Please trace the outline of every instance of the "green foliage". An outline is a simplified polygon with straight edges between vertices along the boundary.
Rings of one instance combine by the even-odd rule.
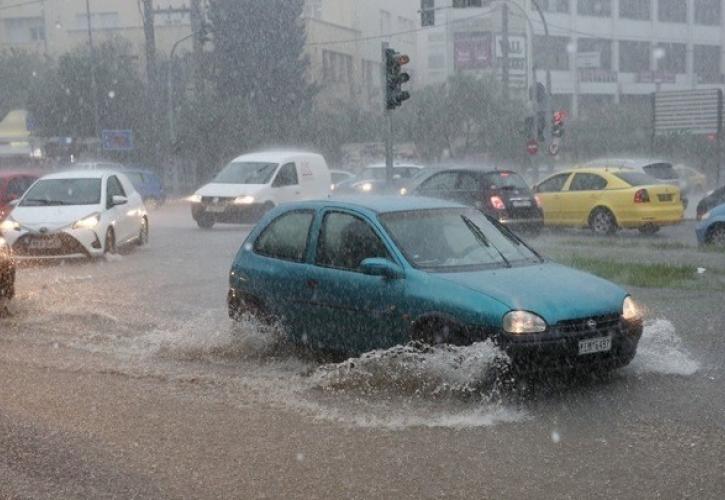
[[[0,87],[2,91],[0,95],[0,119],[13,109],[24,109],[29,99],[30,91],[34,81],[45,77],[46,67],[42,57],[19,50],[11,49],[0,52]]]

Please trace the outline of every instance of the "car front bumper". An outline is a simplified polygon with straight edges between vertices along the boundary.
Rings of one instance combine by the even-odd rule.
[[[202,218],[206,217],[211,218],[216,222],[223,223],[240,224],[256,222],[265,214],[269,207],[266,205],[258,203],[243,205],[238,205],[231,203],[221,205],[217,205],[204,203],[193,203],[191,207],[192,218],[197,221]]]
[[[511,359],[516,370],[525,372],[558,370],[582,367],[592,367],[615,368],[626,366],[634,358],[643,329],[642,321],[626,322],[619,318],[596,318],[598,325],[592,328],[586,327],[584,322],[557,325],[538,335],[515,336],[507,334],[502,334],[500,345]],[[596,338],[611,337],[611,347],[608,351],[585,354],[579,354],[579,342]]]
[[[104,251],[102,240],[94,229],[75,229],[69,228],[67,229],[44,233],[25,230],[8,232],[4,235],[6,240],[11,247],[15,258],[19,260],[31,260],[64,259],[96,257],[103,255]]]

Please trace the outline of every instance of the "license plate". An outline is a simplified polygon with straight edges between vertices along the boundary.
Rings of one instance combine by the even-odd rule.
[[[28,248],[36,250],[40,250],[59,249],[62,245],[61,241],[57,239],[31,239],[28,243]]]
[[[206,207],[206,211],[209,212],[216,213],[220,213],[224,212],[226,207],[223,205],[209,205]]]
[[[611,337],[602,337],[596,338],[583,340],[579,341],[578,348],[578,354],[583,355],[600,352],[606,352],[611,350]]]
[[[659,201],[663,202],[672,201],[673,197],[673,195],[671,194],[659,194],[658,197]]]
[[[524,207],[531,207],[531,201],[529,200],[512,200],[512,205],[517,208]]]

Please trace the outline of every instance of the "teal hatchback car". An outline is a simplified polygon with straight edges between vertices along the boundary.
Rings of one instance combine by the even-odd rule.
[[[506,228],[474,208],[436,199],[369,197],[305,202],[280,206],[268,213],[251,232],[236,255],[230,274],[229,315],[236,319],[249,312],[261,319],[279,321],[291,339],[316,348],[354,354],[386,348],[416,340],[431,344],[445,343],[464,345],[490,339],[507,352],[515,363],[544,369],[597,363],[614,369],[632,361],[642,332],[642,318],[637,305],[623,289],[603,279],[546,260]]]

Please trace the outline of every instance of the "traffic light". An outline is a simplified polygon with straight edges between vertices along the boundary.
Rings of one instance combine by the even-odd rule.
[[[553,114],[552,125],[552,137],[556,138],[560,138],[564,136],[564,124],[566,117],[566,112],[562,111],[558,111]]]
[[[435,26],[435,0],[421,0],[421,26],[424,27]]]
[[[402,66],[408,64],[410,60],[408,56],[397,52],[393,49],[387,48],[384,53],[385,55],[386,86],[385,93],[385,106],[387,110],[392,110],[402,105],[404,101],[410,98],[410,93],[402,89],[402,85],[410,80],[409,74],[402,71]]]

